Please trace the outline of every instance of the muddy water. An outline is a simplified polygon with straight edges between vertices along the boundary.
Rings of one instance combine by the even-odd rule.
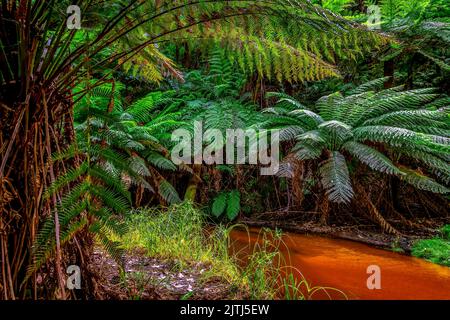
[[[298,269],[311,286],[331,287],[343,291],[348,299],[450,299],[450,268],[433,264],[420,259],[388,251],[375,248],[355,242],[323,237],[286,233],[283,238],[285,245],[280,248],[286,258],[286,265]],[[235,251],[244,252],[258,240],[258,230],[253,230],[249,233],[236,230],[232,232],[233,247]],[[367,280],[369,276],[366,268],[371,265],[378,265],[381,270],[381,290],[371,290],[367,288]],[[342,299],[343,295],[332,290],[327,290],[332,299]],[[324,292],[320,291],[313,295],[312,299],[325,299],[329,298]],[[295,276],[299,279],[303,276],[294,271]]]

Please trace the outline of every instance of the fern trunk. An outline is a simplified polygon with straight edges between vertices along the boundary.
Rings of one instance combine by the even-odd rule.
[[[70,110],[71,106],[57,101],[45,101],[47,94],[33,86],[28,95],[30,102],[12,103],[8,105],[15,112],[7,112],[4,118],[9,119],[10,126],[3,126],[0,135],[0,139],[7,147],[1,154],[0,179],[1,183],[0,188],[1,207],[0,223],[7,231],[6,236],[2,237],[2,261],[1,276],[5,299],[13,299],[24,294],[27,285],[20,287],[28,266],[33,263],[31,254],[31,250],[40,222],[44,217],[52,214],[51,210],[58,200],[56,195],[47,201],[42,200],[43,191],[55,180],[55,171],[61,169],[54,166],[50,159],[52,153],[70,143],[67,139],[74,135],[69,133],[61,134],[63,125],[68,129],[66,118],[70,114],[56,115],[52,112],[58,104],[62,109]],[[65,298],[63,273],[61,263],[62,255],[57,231],[54,238],[57,244],[56,256],[58,261],[55,266],[59,285],[59,297]],[[56,227],[59,221],[57,213],[54,217]],[[37,91],[39,95],[32,95]]]
[[[196,164],[194,165],[193,166],[193,175],[192,175],[187,187],[184,198],[185,201],[195,202],[199,185],[201,182],[201,176],[200,178],[202,166],[197,164]]]
[[[394,61],[392,58],[391,60],[385,61],[384,64],[384,76],[389,78],[384,84],[384,88],[387,89],[392,88],[394,84],[394,74],[395,66]]]

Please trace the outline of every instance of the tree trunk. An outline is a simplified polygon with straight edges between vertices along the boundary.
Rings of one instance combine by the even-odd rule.
[[[201,173],[202,165],[198,164],[194,164],[193,167],[193,174],[189,182],[185,193],[184,200],[187,201],[195,202],[195,201],[197,194],[198,187],[201,182]]]

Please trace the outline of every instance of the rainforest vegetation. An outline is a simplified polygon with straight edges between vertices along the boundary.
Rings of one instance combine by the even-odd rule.
[[[0,0],[0,299],[308,299],[321,292],[336,298],[348,298],[343,288],[311,283],[302,274],[302,266],[289,264],[283,232],[306,233],[357,241],[450,267],[450,216],[449,212],[450,170],[450,5],[447,0],[302,0],[232,1],[220,0]],[[200,122],[204,133],[200,147],[236,161],[227,133],[231,130],[253,130],[260,136],[279,137],[278,150],[267,144],[262,152],[273,160],[279,152],[279,167],[270,175],[260,174],[269,163],[249,163],[250,156],[233,163],[214,161],[175,161],[172,154],[181,145],[172,133],[181,130],[195,136]],[[69,289],[67,267],[78,266],[82,276],[81,288]],[[238,235],[247,234],[250,243],[245,249],[232,243]],[[243,151],[249,151],[254,141],[248,137]],[[450,276],[441,281],[450,293]],[[198,158],[194,146],[188,159]],[[207,130],[222,133],[210,136]]]

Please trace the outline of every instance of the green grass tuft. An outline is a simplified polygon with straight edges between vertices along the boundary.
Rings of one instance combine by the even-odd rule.
[[[176,262],[180,269],[186,268],[192,263],[202,263],[211,267],[208,275],[219,275],[228,282],[234,282],[239,276],[239,270],[228,253],[227,241],[228,237],[228,230],[221,225],[209,230],[205,228],[207,217],[203,212],[195,208],[189,202],[165,208],[147,208],[131,213],[127,219],[127,224],[130,231],[119,240],[123,249],[128,250],[140,249],[145,251],[148,256],[155,257]]]

